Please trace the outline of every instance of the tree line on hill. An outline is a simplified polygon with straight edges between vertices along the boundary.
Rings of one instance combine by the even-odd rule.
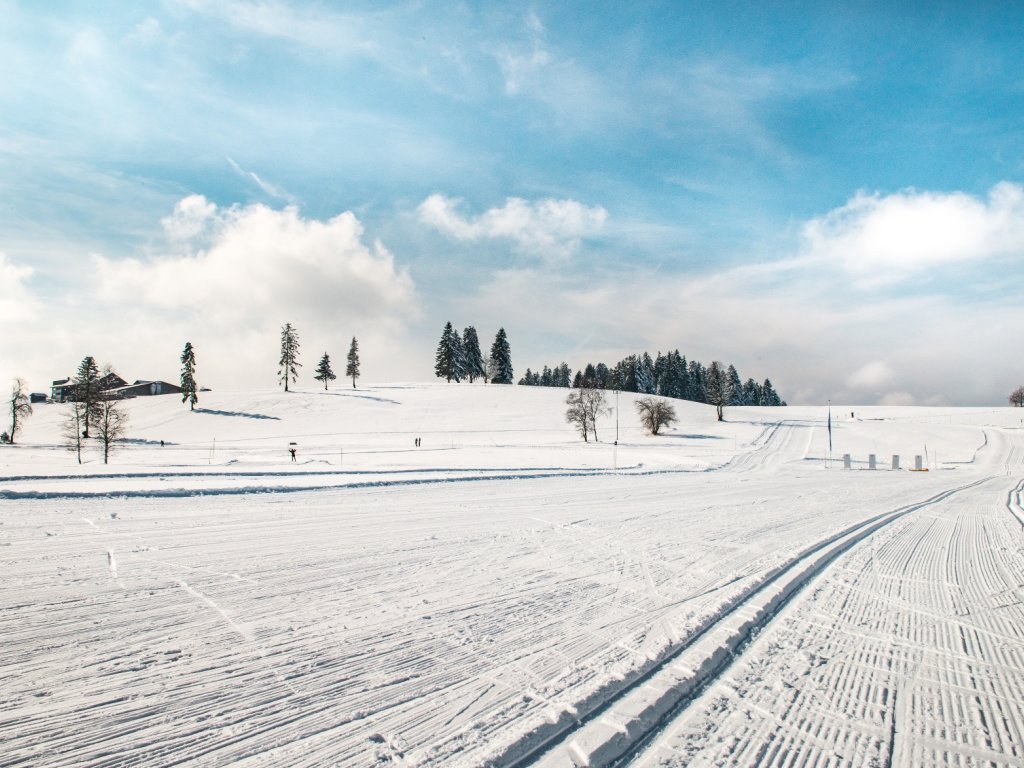
[[[528,368],[519,385],[604,389],[648,394],[715,405],[721,420],[723,407],[743,405],[770,406],[786,406],[767,377],[761,384],[750,378],[743,382],[734,366],[715,361],[706,367],[698,360],[688,360],[677,351],[664,354],[659,352],[653,360],[647,352],[626,357],[611,367],[603,363],[589,363],[574,375],[566,362],[554,367],[544,366],[541,372],[533,372]]]
[[[513,384],[514,380],[510,346],[504,327],[499,329],[492,344],[488,358],[484,359],[475,326],[466,327],[461,336],[453,327],[450,321],[445,324],[435,355],[435,375],[450,382],[454,380],[457,384],[463,379],[468,379],[471,384],[477,377],[493,384]]]

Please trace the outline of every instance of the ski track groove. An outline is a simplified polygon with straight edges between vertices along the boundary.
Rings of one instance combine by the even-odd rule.
[[[732,655],[739,652],[800,590],[807,581],[815,577],[847,550],[886,525],[985,481],[975,481],[966,485],[942,492],[924,501],[880,515],[857,524],[805,550],[762,580],[752,585],[723,610],[657,662],[625,684],[589,706],[589,711],[558,728],[555,733],[531,736],[526,749],[517,755],[518,744],[509,749],[509,759],[500,761],[511,766],[573,766],[586,753],[585,766],[616,766],[627,761],[667,722],[678,715],[695,694],[711,685],[730,665]],[[613,719],[628,726],[608,726],[606,717],[617,709],[623,710],[623,716]],[[662,689],[652,696],[642,689],[653,682]],[[673,670],[681,658],[686,661],[681,673]],[[715,634],[725,634],[721,642],[714,642]],[[586,752],[580,744],[581,737],[587,741]],[[542,739],[540,744],[529,744],[536,739]],[[753,621],[743,614],[754,614]]]
[[[522,470],[452,486],[443,478],[386,485],[372,482],[296,495],[227,493],[188,500],[156,494],[53,495],[19,498],[19,515],[2,517],[0,627],[5,649],[0,662],[0,764],[7,766],[340,765],[508,766],[558,724],[605,720],[621,731],[631,729],[613,710],[624,694],[646,685],[680,653],[744,610],[743,602],[832,543],[840,549],[800,578],[792,593],[741,634],[730,638],[737,656],[712,670],[686,708],[656,722],[657,738],[629,745],[626,756],[641,765],[883,765],[900,748],[898,764],[1018,764],[1024,760],[1024,703],[1020,481],[995,503],[967,509],[939,496],[956,491],[976,500],[988,486],[961,485],[915,505],[911,491],[880,490],[864,497],[864,509],[895,509],[872,517],[791,494],[793,485],[774,485],[766,474],[805,458],[804,424],[777,422],[720,472],[668,471],[537,473],[521,484]],[[985,453],[999,454],[996,470],[1014,469],[1015,441],[987,431]],[[787,501],[764,505],[732,479],[766,472],[758,493]],[[734,727],[727,733],[714,730],[719,719]],[[386,519],[388,536],[372,529]]]
[[[787,722],[835,730],[845,745],[839,764],[917,765],[1019,765],[1024,759],[1024,635],[1019,593],[1013,606],[1004,599],[1024,582],[1022,559],[1006,543],[1013,529],[992,498],[978,487],[905,518],[843,554],[840,566],[824,571],[778,622],[763,633],[728,675],[734,692],[728,698],[709,690],[684,718],[671,724],[635,763],[644,766],[707,765],[751,765],[751,750],[789,756],[788,761],[765,758],[761,765],[828,763],[830,749],[804,742],[807,753],[794,757],[777,722],[760,714],[764,708],[777,713],[780,696],[792,705],[783,716]],[[799,690],[778,685],[786,679],[804,679]],[[876,579],[878,569],[889,578]]]

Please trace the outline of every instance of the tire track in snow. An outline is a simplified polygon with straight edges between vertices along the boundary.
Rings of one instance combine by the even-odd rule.
[[[509,747],[493,763],[504,766],[585,766],[592,767],[620,765],[645,746],[662,725],[676,717],[702,691],[715,681],[732,663],[752,637],[776,615],[808,581],[818,575],[840,555],[875,532],[903,516],[925,508],[982,483],[984,479],[938,493],[928,499],[874,517],[850,527],[803,552],[748,589],[679,646],[635,678],[577,708],[584,713],[577,717],[564,716],[547,728],[537,729]]]

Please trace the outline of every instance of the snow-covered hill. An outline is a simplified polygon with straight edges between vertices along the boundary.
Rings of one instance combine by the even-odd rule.
[[[826,408],[728,409],[723,424],[707,406],[675,402],[680,422],[659,438],[641,432],[630,395],[620,394],[618,446],[614,410],[599,422],[601,442],[584,444],[564,420],[565,389],[409,384],[322,391],[205,393],[195,414],[172,396],[131,400],[129,438],[105,467],[92,447],[81,467],[60,443],[61,405],[39,405],[16,446],[0,446],[0,734],[0,765],[80,765],[603,765],[620,758],[636,764],[831,765],[1020,762],[1024,713],[1024,612],[1018,589],[1024,581],[1024,430],[1014,409],[832,408],[832,461]],[[916,454],[926,455],[929,472],[906,472]],[[879,471],[865,471],[869,452],[877,454]],[[889,470],[892,454],[901,455],[904,471]],[[842,453],[852,453],[854,471],[842,469]]]

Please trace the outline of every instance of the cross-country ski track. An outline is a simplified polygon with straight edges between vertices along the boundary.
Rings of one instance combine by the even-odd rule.
[[[552,428],[565,394],[412,385],[353,398],[258,396],[209,405],[217,413],[266,414],[263,418],[217,416],[240,430],[217,443],[227,455],[188,460],[191,428],[169,403],[134,403],[141,442],[115,466],[73,466],[45,432],[0,457],[0,599],[0,766],[344,765],[465,766],[758,765],[801,766],[1024,765],[1024,454],[1019,421],[1011,409],[857,409],[857,417],[834,421],[833,439],[863,467],[868,449],[881,456],[927,446],[931,472],[843,470],[838,455],[829,459],[822,409],[726,409],[732,423],[718,424],[708,407],[684,403],[677,428],[656,439],[626,428],[618,446],[585,444]],[[342,468],[312,458],[296,467],[267,456],[262,433],[331,434],[323,403],[341,401],[348,433],[378,432],[361,445],[349,438]],[[389,414],[423,414],[415,432],[439,434],[431,419],[451,416],[461,398],[472,406],[443,451],[408,453]],[[175,452],[161,453],[162,434],[172,434]]]

